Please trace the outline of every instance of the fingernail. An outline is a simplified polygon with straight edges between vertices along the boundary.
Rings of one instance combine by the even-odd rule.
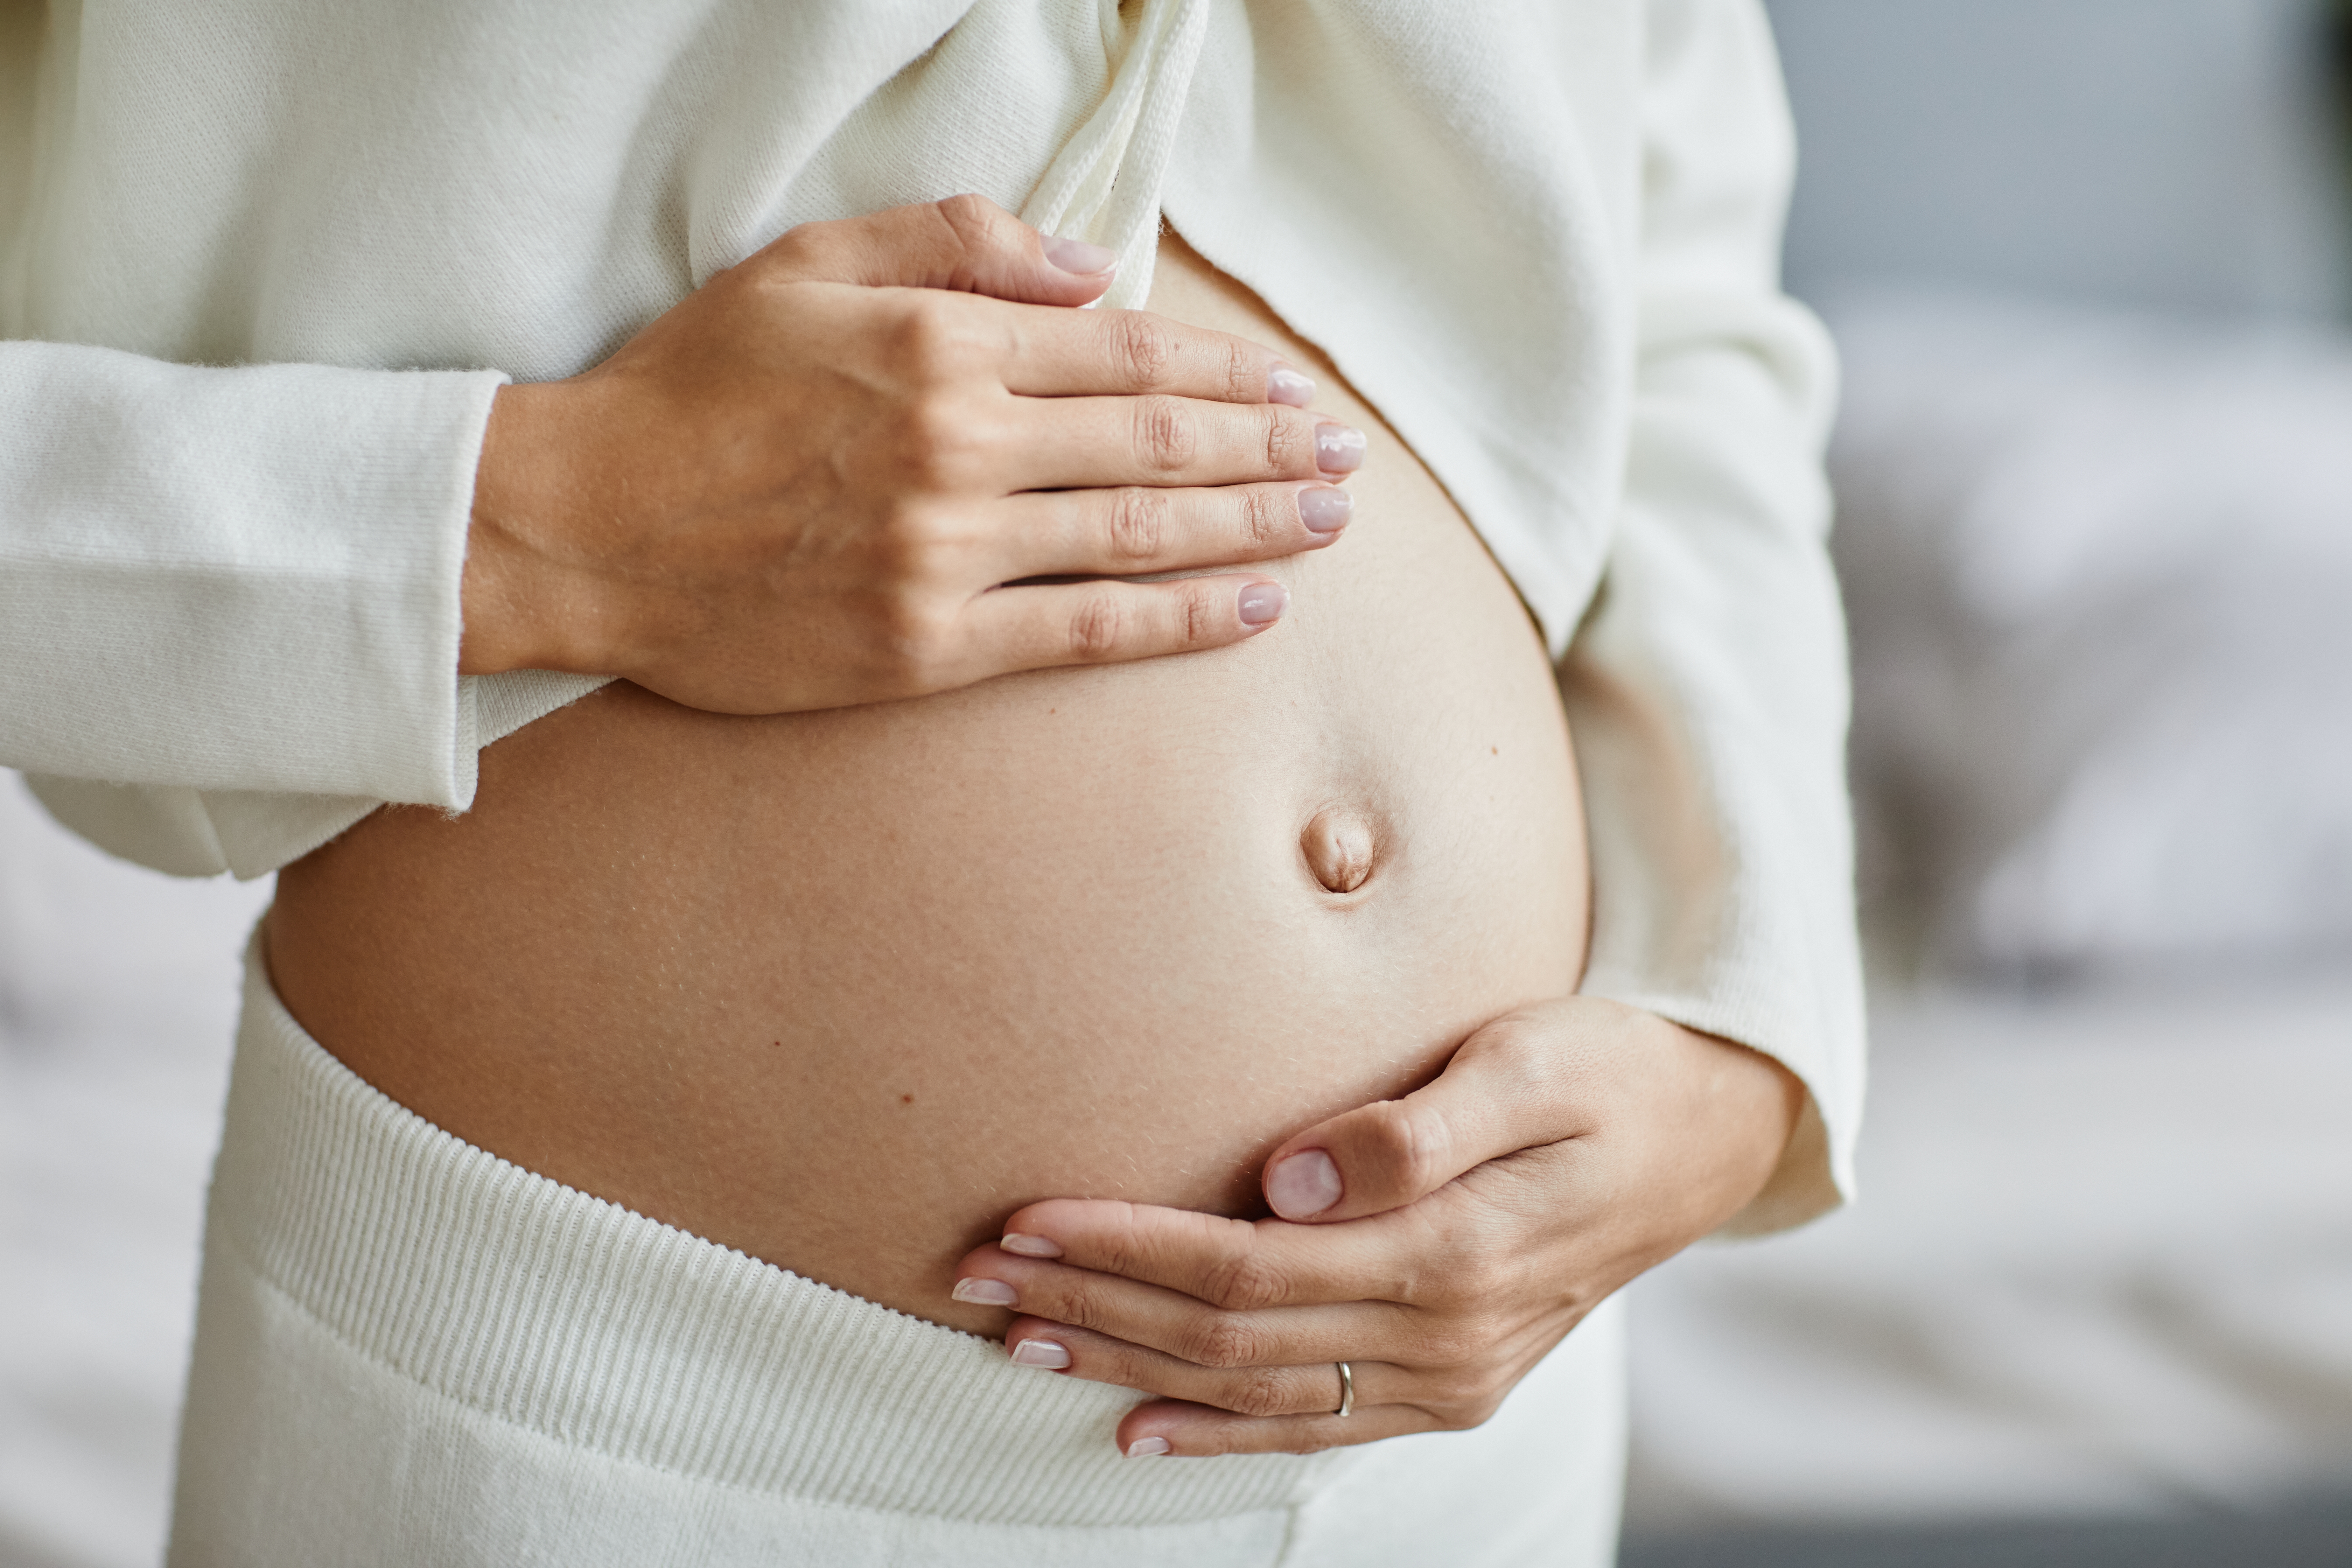
[[[1015,1364],[1055,1370],[1066,1369],[1072,1364],[1072,1356],[1066,1347],[1056,1342],[1042,1339],[1028,1339],[1021,1342],[1012,1352],[1011,1359]]]
[[[1083,275],[1097,274],[1109,269],[1116,259],[1116,252],[1104,247],[1069,237],[1047,236],[1042,237],[1044,253],[1048,260],[1057,268],[1067,272]]]
[[[1331,534],[1342,529],[1349,521],[1352,510],[1352,498],[1347,490],[1331,486],[1304,489],[1298,493],[1297,503],[1302,522],[1308,531],[1319,534]]]
[[[1045,1237],[1011,1232],[1001,1238],[999,1245],[1003,1250],[1022,1256],[1044,1258],[1056,1258],[1064,1256],[1064,1250],[1059,1245]]]
[[[1156,1436],[1139,1439],[1129,1445],[1125,1451],[1126,1458],[1149,1457],[1165,1455],[1171,1452],[1171,1447],[1167,1439]]]
[[[1018,1294],[1011,1285],[997,1280],[979,1278],[965,1278],[958,1280],[951,1292],[952,1300],[973,1304],[1010,1307],[1017,1303]]]
[[[1264,626],[1279,618],[1286,608],[1287,591],[1280,584],[1263,582],[1250,584],[1240,590],[1237,603],[1239,616],[1245,625],[1253,626]]]
[[[1307,1219],[1328,1210],[1339,1201],[1344,1193],[1336,1164],[1325,1151],[1312,1150],[1288,1157],[1274,1166],[1265,1182],[1267,1200],[1277,1215],[1288,1220]]]
[[[1355,471],[1363,462],[1367,447],[1366,436],[1360,430],[1332,422],[1318,426],[1316,432],[1316,450],[1318,468],[1327,473],[1344,474]]]
[[[1314,382],[1285,363],[1276,361],[1268,370],[1266,398],[1272,403],[1305,407],[1311,404],[1315,391]]]

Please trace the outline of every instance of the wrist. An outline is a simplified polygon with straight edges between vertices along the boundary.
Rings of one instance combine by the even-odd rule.
[[[1809,1094],[1801,1079],[1774,1058],[1733,1040],[1671,1025],[1694,1046],[1700,1075],[1696,1100],[1717,1129],[1733,1214],[1744,1213],[1773,1185],[1802,1120]]]
[[[511,384],[495,395],[478,461],[461,588],[462,625],[459,673],[477,676],[527,668],[593,673],[594,649],[580,647],[579,633],[587,618],[563,613],[569,574],[562,543],[572,531],[566,527],[560,384]]]

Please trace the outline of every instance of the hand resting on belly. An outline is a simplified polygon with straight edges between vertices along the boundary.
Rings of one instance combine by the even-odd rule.
[[[1549,659],[1512,590],[1438,484],[1328,368],[1249,296],[1170,241],[1152,302],[1170,316],[1256,340],[1321,375],[1324,406],[1370,438],[1345,547],[1281,560],[1293,605],[1276,633],[1169,660],[1026,672],[919,699],[761,718],[715,716],[616,685],[488,749],[476,809],[463,818],[388,809],[283,874],[268,937],[273,978],[297,1018],[365,1079],[452,1132],[559,1180],[876,1300],[962,1328],[1001,1330],[1003,1313],[948,1300],[957,1260],[1024,1204],[1052,1196],[1116,1198],[1235,1215],[1259,1213],[1258,1165],[1297,1128],[1427,1082],[1464,1037],[1504,1011],[1573,990],[1584,943],[1585,876],[1575,773]]]

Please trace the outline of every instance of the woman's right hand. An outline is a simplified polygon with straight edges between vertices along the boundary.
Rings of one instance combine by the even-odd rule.
[[[1361,436],[1306,411],[1313,386],[1261,346],[1137,311],[1078,311],[1109,283],[1104,250],[1042,237],[993,205],[971,196],[796,228],[709,281],[594,368],[566,381],[504,387],[495,401],[478,473],[464,587],[466,672],[536,668],[619,675],[688,706],[741,714],[802,710],[919,696],[1020,669],[1147,658],[1233,643],[1271,626],[1287,599],[1280,584],[1255,572],[1146,583],[1101,579],[1248,563],[1328,545],[1348,516],[1346,493],[1330,487],[1360,461]]]

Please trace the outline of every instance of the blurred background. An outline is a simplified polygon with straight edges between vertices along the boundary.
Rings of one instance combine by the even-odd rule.
[[[1636,1285],[1633,1451],[1627,1567],[2352,1564],[2352,119],[2344,107],[2345,22],[2324,0],[1772,0],[1804,144],[1789,277],[1840,336],[1849,379],[1833,464],[1858,684],[1853,752],[1876,1053],[1861,1204],[1790,1239],[1699,1248]],[[171,882],[106,860],[49,826],[14,778],[0,773],[0,1566],[105,1568],[155,1562],[192,1302],[196,1226],[225,1076],[238,950],[268,888]]]
[[[2352,1564],[2352,68],[2346,10],[2316,0],[1771,0],[1802,141],[1787,276],[1840,338],[1848,382],[1832,465],[1857,683],[1853,757],[1873,994],[1874,1074],[1857,1205],[1782,1242],[1697,1248],[1635,1286],[1634,1437],[1627,1567]]]

